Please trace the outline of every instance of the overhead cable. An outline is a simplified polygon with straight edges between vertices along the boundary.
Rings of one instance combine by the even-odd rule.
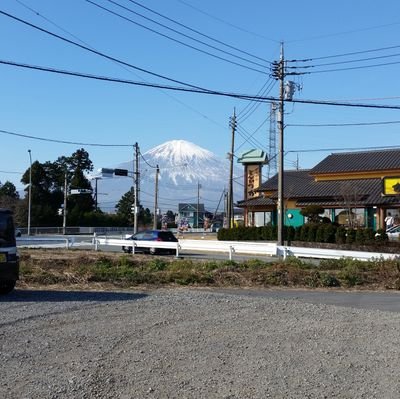
[[[265,63],[272,64],[268,61],[257,57],[252,57],[262,60],[263,64],[253,61],[217,47],[179,31],[157,21],[133,10],[131,8],[124,6],[113,0],[106,0],[109,2],[125,10],[153,23],[173,32],[184,37],[223,53],[242,60],[261,67],[266,67]],[[201,35],[213,40],[218,41],[212,38],[197,31],[193,30],[193,31]],[[221,43],[227,47],[231,47],[237,51],[241,51],[234,47],[227,45],[222,42]],[[183,26],[187,29],[192,29],[184,25],[177,23]],[[90,3],[95,4],[93,1],[85,0]],[[140,24],[138,25],[142,27],[148,28]],[[135,21],[131,21],[135,24],[138,23]],[[155,33],[160,34],[160,32],[155,31]],[[147,9],[150,10],[149,8],[142,6]],[[132,2],[136,4],[140,3]],[[160,16],[161,14],[156,13]],[[173,22],[178,23],[176,22],[172,20]]]
[[[400,121],[396,120],[398,121],[393,121],[371,122],[367,122],[345,123],[341,123],[319,124],[286,124],[285,127],[334,127],[355,126],[363,126],[380,125],[395,124],[399,124],[400,122]]]
[[[198,88],[200,89],[186,87],[172,86],[128,80],[103,76],[87,74],[76,72],[57,69],[14,62],[12,61],[0,60],[0,64],[2,64],[24,68],[37,70],[59,74],[91,79],[111,82],[156,88],[193,93],[228,97],[251,101],[270,102],[275,102],[280,100],[278,98],[269,96],[257,96],[219,91],[214,91]],[[320,105],[340,106],[347,107],[383,109],[391,109],[398,110],[400,109],[400,105],[390,105],[368,104],[323,100],[303,100],[299,99],[285,100],[282,101],[289,103],[298,103]]]
[[[215,42],[225,46],[239,52],[247,55],[264,62],[271,63],[271,62],[265,59],[255,55],[231,45],[214,38],[195,29],[191,27],[181,23],[158,12],[150,8],[143,5],[136,1],[132,0],[128,0],[128,1],[157,15],[163,18],[195,33]]]
[[[0,130],[0,133],[9,135],[21,137],[33,139],[48,142],[52,142],[66,144],[78,145],[87,146],[108,147],[133,147],[133,144],[110,144],[90,143],[76,142],[61,140],[52,139],[40,137],[24,134],[13,132],[6,130]]]
[[[393,45],[395,46],[384,47],[359,51],[344,53],[325,56],[317,57],[310,57],[305,59],[293,60],[286,60],[284,61],[288,63],[293,62],[306,62],[318,60],[334,58],[341,57],[347,57],[347,56],[363,54],[382,51],[398,48],[400,48],[400,45]]]
[[[154,29],[148,27],[135,21],[116,12],[111,10],[106,7],[102,6],[91,0],[84,0],[87,2],[99,8],[120,18],[130,22],[152,32],[187,47],[213,57],[230,63],[244,68],[250,70],[260,73],[264,74],[268,74],[268,72],[264,71],[248,66],[239,63],[228,59],[198,48],[182,41],[160,32]],[[259,66],[263,67],[265,66],[251,61],[246,60],[246,61]],[[223,50],[218,50],[222,52],[227,53],[227,52]],[[237,58],[243,58],[238,56],[234,56]],[[197,41],[197,39],[191,39]],[[172,28],[167,28],[172,30]]]
[[[197,89],[206,90],[200,87],[193,85],[155,73],[145,69],[141,68],[129,63],[123,61],[111,56],[88,47],[80,44],[64,37],[42,28],[29,22],[14,16],[1,10],[0,9],[0,14],[4,15],[8,17],[40,31],[57,38],[63,41],[73,45],[109,60],[115,61],[115,62],[151,75],[157,77],[179,84]]]

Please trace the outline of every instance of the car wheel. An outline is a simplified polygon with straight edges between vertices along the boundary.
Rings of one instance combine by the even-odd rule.
[[[16,284],[16,281],[12,280],[1,280],[0,283],[0,295],[4,295],[10,293],[14,288]]]
[[[150,247],[149,252],[151,255],[155,255],[157,252],[156,248],[151,248]]]

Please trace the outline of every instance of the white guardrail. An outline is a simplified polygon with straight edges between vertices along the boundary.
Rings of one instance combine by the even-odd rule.
[[[199,240],[181,239],[177,242],[147,241],[140,241],[112,238],[95,236],[85,241],[77,242],[73,236],[47,237],[25,237],[17,238],[17,246],[29,248],[68,248],[82,246],[86,247],[90,246],[96,250],[101,246],[128,247],[132,247],[132,253],[135,253],[135,247],[167,249],[174,250],[179,257],[182,251],[224,253],[228,254],[230,261],[235,254],[259,255],[263,256],[277,256],[285,259],[290,256],[300,258],[333,259],[350,258],[367,261],[374,259],[387,259],[400,258],[400,253],[396,254],[379,252],[369,252],[340,250],[287,246],[279,246],[275,243],[267,242],[251,242],[245,241],[239,242],[233,241]]]
[[[365,261],[375,259],[392,259],[400,256],[400,254],[373,252],[349,251],[343,250],[321,249],[301,247],[283,246],[279,246],[275,243],[245,242],[204,240],[191,240],[183,239],[176,243],[172,242],[146,241],[140,241],[95,237],[94,242],[96,251],[99,245],[112,246],[120,246],[131,247],[134,255],[136,247],[172,249],[176,251],[176,256],[179,256],[181,251],[191,251],[210,252],[227,253],[231,261],[234,254],[245,254],[271,256],[277,256],[285,258],[289,256],[322,259],[332,259],[351,258]]]
[[[20,237],[16,238],[17,247],[32,248],[65,248],[69,249],[73,245],[75,241],[73,237],[47,237]]]

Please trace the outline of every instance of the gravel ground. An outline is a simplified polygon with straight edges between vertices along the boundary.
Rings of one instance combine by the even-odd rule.
[[[167,289],[151,292],[84,292],[19,290],[0,300],[1,379],[0,397],[4,399],[91,398],[131,399],[136,398],[338,398],[400,398],[400,314],[323,305],[313,305],[293,300],[233,295],[206,290]]]

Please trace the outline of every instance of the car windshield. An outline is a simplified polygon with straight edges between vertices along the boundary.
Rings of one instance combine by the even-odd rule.
[[[6,211],[0,210],[0,247],[6,247],[15,246],[15,238],[14,225],[12,215],[10,211]]]

